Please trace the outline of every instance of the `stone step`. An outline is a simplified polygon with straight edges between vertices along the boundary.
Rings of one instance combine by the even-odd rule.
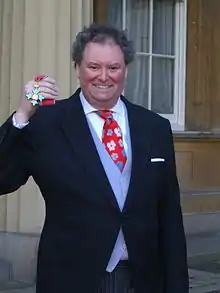
[[[1,258],[0,259],[0,283],[3,282],[8,282],[10,280],[12,273],[12,268],[11,264],[7,261]]]
[[[14,281],[11,281],[7,282],[0,282],[0,293],[35,293],[35,289],[33,285],[32,286],[29,284],[21,282]]]

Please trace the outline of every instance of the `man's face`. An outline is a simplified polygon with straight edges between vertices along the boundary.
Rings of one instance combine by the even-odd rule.
[[[124,88],[124,86],[127,70],[124,60],[124,56],[123,53],[118,45],[116,45],[109,41],[109,42],[103,44],[90,42],[86,45],[83,56],[83,59],[80,65],[77,65],[76,70],[80,82],[80,86],[86,98],[90,104],[96,108],[101,109],[105,109],[113,107],[117,102],[118,98],[121,94]]]

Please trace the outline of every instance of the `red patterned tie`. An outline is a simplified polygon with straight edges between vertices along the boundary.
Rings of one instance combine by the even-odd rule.
[[[105,146],[106,149],[110,156],[117,166],[121,172],[122,172],[126,163],[127,158],[126,155],[124,148],[122,134],[121,130],[118,124],[114,119],[111,111],[105,110],[101,110],[97,111],[97,113],[100,117],[104,119],[105,121],[103,128],[102,141]]]

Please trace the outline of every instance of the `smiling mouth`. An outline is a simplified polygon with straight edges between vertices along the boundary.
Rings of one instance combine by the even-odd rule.
[[[113,86],[111,85],[92,85],[96,88],[105,90],[108,89],[109,89]]]

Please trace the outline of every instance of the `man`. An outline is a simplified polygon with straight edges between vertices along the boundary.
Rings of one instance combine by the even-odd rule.
[[[185,239],[180,204],[179,190],[176,174],[172,135],[169,122],[155,113],[127,101],[122,95],[127,73],[127,65],[133,60],[134,51],[124,32],[109,26],[93,24],[78,34],[74,43],[72,56],[81,87],[68,99],[58,101],[52,106],[35,106],[46,98],[54,98],[59,94],[54,79],[41,77],[26,84],[20,107],[5,123],[0,130],[0,194],[12,192],[25,183],[31,175],[40,189],[46,205],[46,216],[39,247],[37,278],[37,293],[69,292],[74,293],[146,293],[144,292],[188,293],[188,278]]]

